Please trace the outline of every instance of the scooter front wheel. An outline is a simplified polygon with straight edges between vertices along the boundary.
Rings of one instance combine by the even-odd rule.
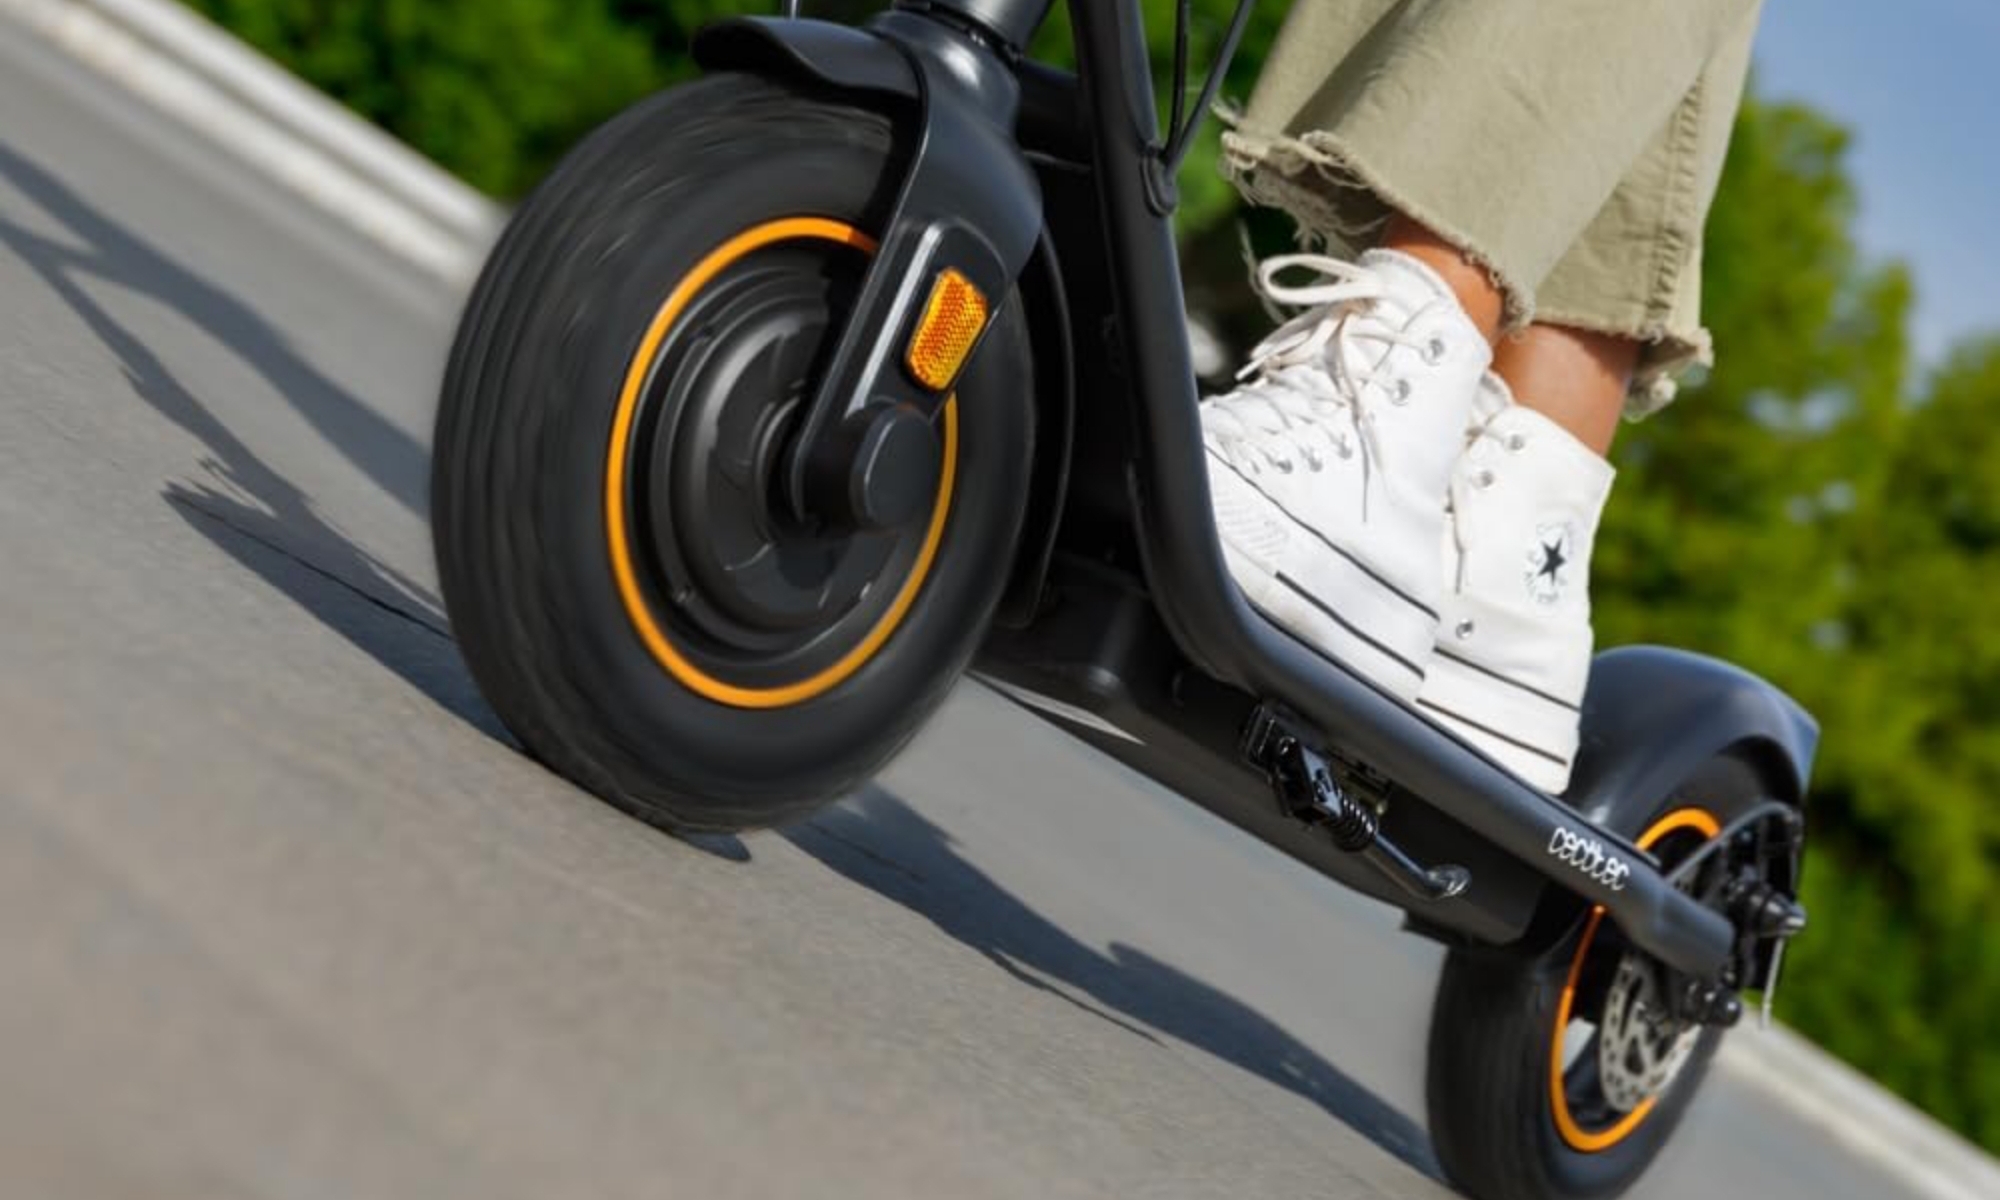
[[[885,118],[748,76],[719,76],[653,98],[616,119],[581,145],[516,214],[470,299],[448,367],[435,438],[432,515],[441,582],[456,637],[482,691],[527,750],[562,774],[648,822],[681,832],[781,824],[878,771],[935,708],[976,649],[1010,566],[1028,480],[1032,432],[1027,341],[1017,301],[1002,305],[980,351],[922,436],[937,455],[934,496],[893,528],[856,528],[794,513],[777,483],[805,402],[871,258],[894,182],[891,126]]]
[[[1674,1019],[1655,962],[1634,947],[1600,909],[1591,911],[1543,954],[1525,959],[1491,951],[1455,950],[1448,956],[1438,987],[1429,1042],[1427,1106],[1434,1147],[1449,1179],[1474,1200],[1576,1200],[1616,1196],[1632,1185],[1664,1148],[1696,1093],[1723,1035],[1722,1028]],[[1765,799],[1768,792],[1752,765],[1725,754],[1706,763],[1687,783],[1646,811],[1635,841],[1670,869]],[[1691,886],[1700,886],[1708,873],[1733,869],[1728,853],[1709,857]]]

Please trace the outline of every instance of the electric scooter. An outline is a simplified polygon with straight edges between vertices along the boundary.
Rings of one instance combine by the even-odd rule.
[[[1025,54],[1054,0],[901,0],[861,28],[786,17],[728,19],[693,45],[705,78],[646,100],[591,135],[518,210],[472,293],[449,362],[434,445],[433,522],[443,591],[461,649],[486,698],[531,755],[637,818],[678,833],[781,825],[850,790],[884,767],[965,673],[1331,877],[1405,911],[1409,929],[1448,946],[1430,1037],[1426,1108],[1439,1162],[1456,1186],[1482,1200],[1610,1196],[1632,1184],[1665,1144],[1748,995],[1773,996],[1785,941],[1805,925],[1797,898],[1814,721],[1777,689],[1727,664],[1663,648],[1616,648],[1594,660],[1571,787],[1548,796],[1266,620],[1229,580],[1212,519],[1172,217],[1176,171],[1244,30],[1252,0],[1240,3],[1194,105],[1187,90],[1185,4],[1169,122],[1160,130],[1137,0],[1069,0],[1077,68],[1056,71]]]

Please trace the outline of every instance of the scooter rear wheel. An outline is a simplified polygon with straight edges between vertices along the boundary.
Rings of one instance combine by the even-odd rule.
[[[1650,960],[1630,945],[1601,910],[1593,910],[1541,955],[1526,960],[1489,951],[1453,950],[1439,980],[1429,1042],[1427,1109],[1434,1146],[1448,1179],[1474,1200],[1580,1200],[1618,1195],[1631,1186],[1661,1152],[1699,1089],[1724,1030],[1713,1026],[1675,1023],[1654,1000]],[[1768,795],[1755,769],[1739,759],[1722,755],[1648,813],[1635,840],[1670,868]]]
[[[935,708],[975,651],[1010,565],[1030,469],[1029,351],[1017,302],[1008,301],[929,432],[941,458],[934,500],[902,528],[859,532],[793,514],[775,480],[803,403],[867,266],[894,184],[891,125],[882,117],[746,76],[718,76],[646,101],[590,137],[519,210],[472,294],[448,367],[434,445],[433,526],[444,595],[458,641],[484,695],[527,749],[555,770],[646,821],[676,831],[717,831],[783,823],[879,770]]]

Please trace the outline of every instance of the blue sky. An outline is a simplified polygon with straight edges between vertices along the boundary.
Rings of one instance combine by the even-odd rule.
[[[1973,332],[2000,332],[2000,0],[1767,0],[1757,51],[1757,78],[1765,96],[1804,99],[1849,126],[1856,133],[1850,160],[1861,193],[1860,238],[1870,255],[1904,259],[1914,270],[1919,302],[1912,333],[1920,360],[1933,363],[1956,337]]]

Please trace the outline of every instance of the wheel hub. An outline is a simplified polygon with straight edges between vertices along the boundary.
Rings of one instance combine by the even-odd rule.
[[[924,532],[921,521],[937,491],[935,471],[915,474],[927,494],[873,492],[862,497],[884,517],[876,528],[799,516],[783,498],[780,482],[809,388],[824,355],[833,317],[859,282],[867,258],[851,248],[809,242],[770,246],[728,268],[706,286],[663,339],[649,369],[627,452],[637,574],[650,607],[669,629],[677,646],[705,672],[745,687],[781,687],[826,671],[874,628],[916,559]],[[899,414],[855,447],[877,461],[939,455],[927,416]]]

